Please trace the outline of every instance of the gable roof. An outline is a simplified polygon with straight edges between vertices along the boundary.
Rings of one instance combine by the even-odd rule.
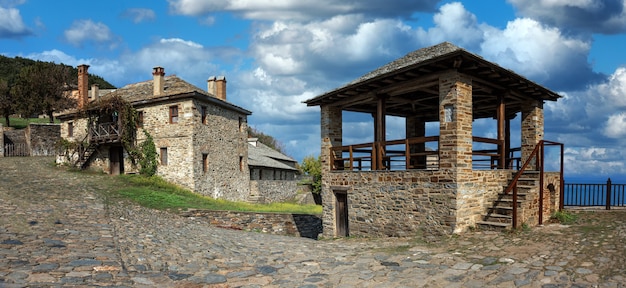
[[[499,96],[505,96],[506,110],[513,115],[520,110],[523,102],[529,100],[556,101],[560,95],[513,72],[448,42],[436,45],[411,52],[360,77],[343,86],[303,102],[310,106],[326,105],[343,107],[341,110],[370,113],[376,111],[376,95],[388,95],[386,114],[396,116],[422,115],[427,121],[438,121],[439,84],[438,77],[453,69],[472,78],[475,119],[495,117],[496,105],[494,100]]]
[[[297,163],[297,161],[292,158],[277,151],[259,142],[254,138],[248,138],[248,165],[251,166],[271,168],[287,170],[297,171],[297,169],[284,163],[285,162]],[[257,142],[254,144],[250,142]]]
[[[100,98],[102,99],[117,96],[128,102],[135,107],[148,105],[150,104],[177,99],[192,98],[200,100],[234,111],[250,116],[252,112],[243,108],[217,98],[213,95],[189,83],[174,75],[164,77],[163,92],[161,95],[154,95],[153,84],[153,80],[145,81],[126,85],[126,86],[111,91]],[[78,111],[70,111],[57,116],[62,118],[65,116],[72,115]]]

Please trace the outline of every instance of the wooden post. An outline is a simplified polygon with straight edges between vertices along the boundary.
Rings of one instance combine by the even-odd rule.
[[[385,124],[386,98],[384,95],[378,95],[378,99],[376,115],[375,120],[375,142],[379,144],[374,146],[379,149],[376,153],[378,157],[377,158],[376,168],[372,170],[380,170],[384,168],[383,161],[383,157],[385,156],[386,140],[386,133],[385,129],[386,123]]]
[[[606,210],[610,210],[611,204],[611,193],[612,183],[610,178],[609,177],[607,181],[606,196]]]
[[[505,107],[504,96],[500,95],[498,97],[497,118],[497,122],[498,154],[498,164],[497,169],[505,169],[506,156],[505,139]]]

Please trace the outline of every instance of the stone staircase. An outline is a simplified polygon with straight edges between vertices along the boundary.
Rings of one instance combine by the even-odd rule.
[[[487,208],[486,214],[483,215],[483,220],[476,223],[478,228],[489,230],[510,230],[513,226],[513,205],[517,205],[517,222],[518,228],[523,222],[524,209],[530,209],[533,200],[537,198],[539,183],[539,171],[525,171],[518,180],[517,185],[517,203],[513,204],[513,190],[507,194],[503,194],[507,187],[503,187],[503,190],[494,201],[492,206]]]

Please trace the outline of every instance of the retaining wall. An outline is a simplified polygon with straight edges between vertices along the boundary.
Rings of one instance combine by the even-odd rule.
[[[186,217],[195,217],[204,219],[214,226],[224,228],[248,231],[254,231],[278,235],[283,235],[318,239],[318,235],[322,233],[322,228],[321,215],[295,214],[267,213],[242,212],[230,211],[192,210],[182,213]]]

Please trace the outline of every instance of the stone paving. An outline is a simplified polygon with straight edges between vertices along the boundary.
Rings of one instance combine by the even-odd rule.
[[[107,175],[69,172],[53,167],[51,158],[0,158],[0,287],[64,287],[71,286],[144,287],[446,287],[626,287],[626,213],[622,211],[610,212],[580,212],[580,223],[570,227],[554,224],[514,233],[476,231],[456,236],[370,239],[359,238],[314,240],[216,228],[209,225],[202,219],[186,218],[167,212],[151,210],[110,198],[107,193],[117,182]]]

